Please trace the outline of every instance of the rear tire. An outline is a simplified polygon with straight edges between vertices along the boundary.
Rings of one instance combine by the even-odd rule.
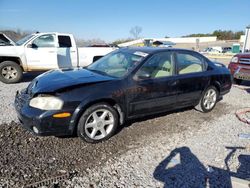
[[[0,64],[0,81],[7,84],[15,83],[19,82],[22,78],[23,74],[22,68],[16,63],[12,61],[5,61],[1,63]]]
[[[213,86],[209,86],[205,91],[202,96],[200,100],[198,105],[194,108],[197,110],[201,112],[206,113],[212,111],[213,109],[216,105],[218,98],[218,93],[217,89]]]
[[[90,107],[84,112],[79,121],[77,129],[77,135],[85,141],[91,143],[97,143],[108,139],[112,136],[113,136],[117,128],[118,124],[118,114],[116,110],[113,107],[106,103],[99,103]]]

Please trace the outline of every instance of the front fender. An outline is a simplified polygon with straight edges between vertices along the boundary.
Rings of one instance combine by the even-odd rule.
[[[125,117],[124,109],[124,105],[121,104],[117,101],[112,98],[98,98],[94,99],[91,97],[86,97],[77,107],[74,112],[71,119],[70,123],[69,130],[73,133],[75,129],[76,128],[80,118],[86,109],[92,105],[98,103],[104,102],[108,103],[113,106],[117,111],[119,115],[120,119],[120,123],[121,125],[124,121]]]

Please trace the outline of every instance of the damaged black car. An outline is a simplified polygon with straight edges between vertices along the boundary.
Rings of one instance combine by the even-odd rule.
[[[17,93],[15,100],[15,107],[19,120],[24,127],[37,135],[46,136],[50,135],[59,136],[76,134],[87,142],[96,143],[107,139],[114,135],[118,127],[122,125],[126,120],[163,112],[186,107],[195,107],[198,111],[207,112],[211,111],[222,96],[230,91],[232,84],[231,75],[227,68],[223,65],[214,63],[199,53],[190,50],[167,48],[147,48],[122,48],[111,53],[98,60],[87,67],[61,70],[55,70],[44,73],[33,80],[27,88]]]

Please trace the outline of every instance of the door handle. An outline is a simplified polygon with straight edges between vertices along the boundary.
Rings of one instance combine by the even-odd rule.
[[[55,51],[47,51],[50,53],[55,53]]]
[[[69,52],[75,53],[77,51],[71,51]]]
[[[173,86],[177,85],[178,81],[176,80],[170,83],[172,84],[169,85]]]

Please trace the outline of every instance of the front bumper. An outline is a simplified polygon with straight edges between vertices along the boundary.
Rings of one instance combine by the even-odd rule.
[[[250,70],[246,71],[236,71],[233,77],[237,79],[244,80],[250,80]]]
[[[17,111],[17,116],[22,126],[23,127],[36,135],[44,136],[48,136],[52,135],[57,136],[67,135],[71,135],[73,134],[73,130],[70,126],[71,117],[61,118],[54,118],[53,115],[59,113],[64,112],[66,112],[61,110],[59,111],[46,111],[34,108],[29,106],[29,103],[30,99],[29,95],[23,92],[19,93],[17,93],[15,99],[15,104],[14,102],[16,113]],[[70,112],[71,114],[74,112]]]
[[[233,76],[233,78],[243,80],[250,80],[250,65],[243,65],[241,64],[231,63],[229,66],[230,71]]]

